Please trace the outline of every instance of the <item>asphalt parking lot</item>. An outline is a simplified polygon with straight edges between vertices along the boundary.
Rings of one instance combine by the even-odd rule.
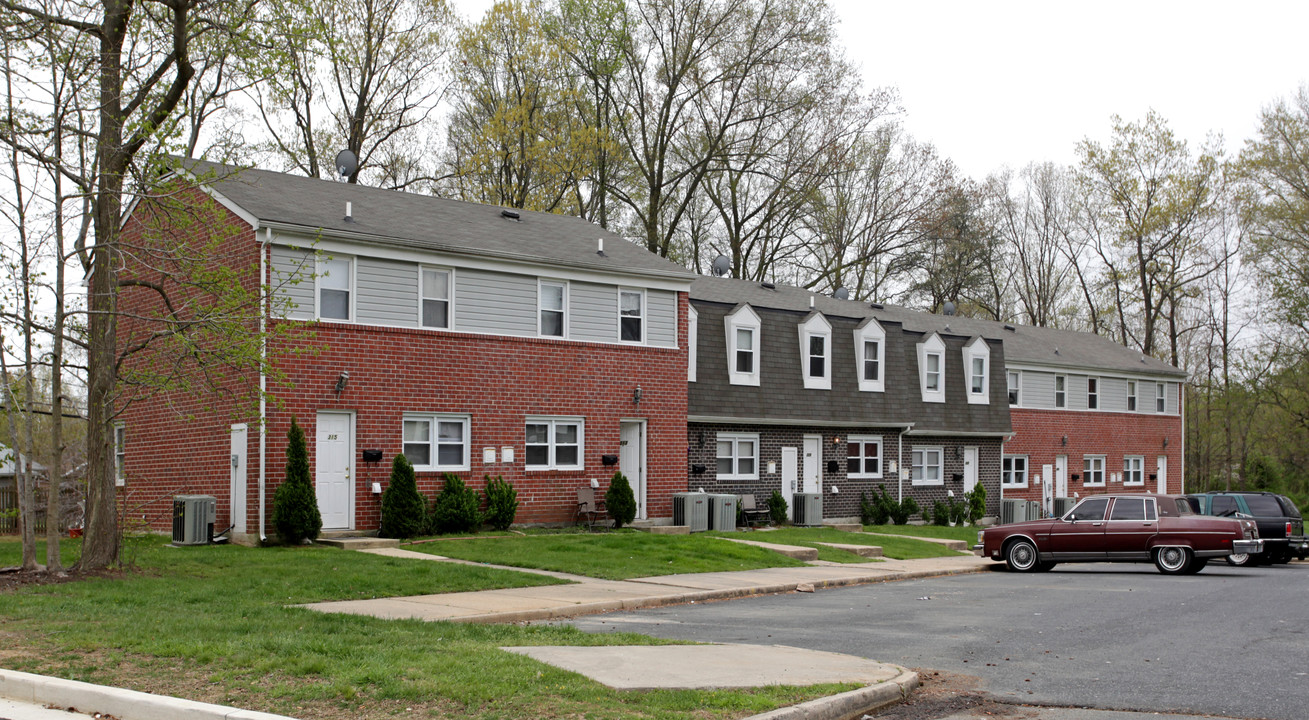
[[[1231,717],[1299,720],[1309,713],[1308,603],[1309,563],[1295,562],[1288,565],[1236,568],[1214,563],[1198,575],[1177,577],[1158,574],[1152,565],[1106,564],[1062,565],[1048,574],[987,573],[896,582],[577,618],[570,623],[589,632],[634,631],[672,639],[783,645],[845,653],[915,668],[939,670],[976,677],[980,689],[1004,701],[1099,709],[1221,714]]]

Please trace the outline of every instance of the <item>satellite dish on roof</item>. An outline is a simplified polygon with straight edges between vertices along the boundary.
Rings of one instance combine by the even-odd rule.
[[[848,289],[844,287],[838,287],[835,291],[833,295],[834,298],[840,300],[848,300],[850,296],[850,293]]]
[[[721,277],[727,274],[731,268],[731,261],[726,255],[720,255],[712,261],[711,270],[715,276]]]
[[[943,306],[943,314],[947,316],[951,316],[955,315],[956,309],[955,303],[951,301],[946,301]]]
[[[336,156],[335,165],[338,174],[344,177],[348,177],[354,174],[358,167],[358,162],[354,153],[347,149],[342,151]]]

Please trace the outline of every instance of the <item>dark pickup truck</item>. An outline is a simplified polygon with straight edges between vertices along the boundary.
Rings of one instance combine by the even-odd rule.
[[[1215,492],[1187,495],[1188,502],[1197,513],[1209,515],[1234,517],[1245,516],[1253,518],[1257,524],[1259,537],[1264,540],[1264,552],[1249,557],[1250,564],[1285,563],[1296,557],[1304,561],[1309,554],[1309,539],[1304,535],[1303,519],[1299,510],[1288,497],[1269,492]],[[1234,564],[1240,564],[1240,557],[1234,556]]]

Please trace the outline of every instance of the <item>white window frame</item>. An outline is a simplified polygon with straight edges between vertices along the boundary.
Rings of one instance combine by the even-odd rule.
[[[617,337],[618,342],[631,345],[642,345],[647,344],[648,328],[647,293],[642,288],[619,287],[617,293],[618,332]],[[623,319],[635,317],[640,321],[640,340],[623,340]],[[639,316],[633,316],[625,315],[623,309],[623,295],[634,294],[639,296],[640,300]]]
[[[1106,456],[1102,454],[1088,454],[1083,456],[1083,484],[1087,487],[1104,487],[1106,483],[1105,462]],[[1098,472],[1099,477],[1099,481],[1091,481],[1092,472]],[[1098,469],[1093,467],[1096,463],[1098,460]]]
[[[524,466],[526,471],[583,470],[585,465],[585,426],[584,417],[527,416],[524,421]],[[547,425],[547,464],[529,464],[526,437],[526,425]],[[573,464],[562,464],[558,462],[557,455],[558,444],[556,439],[557,429],[561,425],[575,425],[577,429],[577,462]]]
[[[759,476],[760,454],[759,433],[727,433],[719,432],[716,437],[715,448],[715,472],[718,480],[758,480]],[[717,471],[717,461],[727,456],[718,455],[718,443],[731,443],[731,462],[733,470],[730,474]],[[747,457],[753,459],[753,471],[749,473],[740,473],[740,461]],[[740,451],[740,445],[743,441],[753,443],[753,455],[743,455]]]
[[[1086,405],[1088,410],[1100,410],[1100,377],[1091,376],[1087,378],[1087,394]]]
[[[454,291],[455,277],[453,268],[425,265],[419,265],[419,286],[418,319],[419,327],[429,329],[442,329],[449,330],[454,328]],[[429,300],[446,302],[446,326],[427,325],[424,321],[424,304]],[[425,283],[425,275],[428,271],[445,273],[447,281],[447,294],[445,298],[435,297],[429,297]]]
[[[698,354],[697,352],[698,338],[698,313],[694,308],[688,304],[687,329],[688,375],[688,382],[696,382]]]
[[[1136,412],[1138,405],[1137,381],[1133,380],[1126,380],[1126,403],[1128,412]]]
[[[815,314],[799,326],[801,373],[805,389],[831,390],[832,341],[832,326],[821,314]],[[815,376],[811,374],[813,362],[821,356],[812,355],[811,340],[821,338],[823,343],[822,368],[822,376]]]
[[[856,373],[860,392],[884,392],[886,370],[885,357],[886,335],[885,331],[875,319],[869,318],[854,331],[854,338]],[[875,361],[877,365],[878,374],[876,379],[870,380],[866,378],[866,343],[876,343],[877,350]]]
[[[725,317],[725,324],[727,351],[727,367],[730,385],[760,386],[761,373],[761,321],[753,309],[748,305],[744,305]],[[752,372],[737,372],[737,329],[748,329],[752,331],[752,340],[753,346],[749,351],[752,355]]]
[[[989,404],[989,392],[990,348],[986,341],[979,337],[963,347],[962,355],[965,372],[966,395],[969,404]],[[974,381],[978,376],[974,371],[974,363],[979,360],[982,364],[980,376],[981,384],[980,390],[975,388]]]
[[[872,436],[852,435],[847,438],[847,478],[852,479],[881,479],[883,475],[883,468],[885,461],[883,450],[883,439],[879,436]],[[868,457],[865,453],[865,446],[871,444],[877,446],[877,468],[875,472],[870,473],[865,470]],[[853,457],[858,457],[861,470],[857,472],[849,472],[849,460]],[[859,444],[860,452],[858,456],[850,456],[849,451],[849,444]]]
[[[1124,486],[1144,486],[1145,482],[1144,465],[1144,456],[1136,455],[1132,456],[1124,456],[1123,461],[1123,470],[1122,481]]]
[[[544,338],[565,339],[569,338],[569,314],[568,310],[569,304],[570,287],[568,281],[540,278],[538,282],[538,303],[537,308],[538,330],[538,336]],[[544,314],[546,312],[559,312],[561,316],[560,327],[561,335],[547,335],[544,331]],[[543,288],[548,287],[559,287],[561,307],[557,309],[544,307],[544,295]]]
[[[1067,409],[1067,375],[1056,375],[1054,379],[1054,407],[1057,409]]]
[[[1021,407],[1022,396],[1021,393],[1021,371],[1015,370],[1006,370],[1006,398],[1010,407]]]
[[[1166,400],[1167,396],[1166,389],[1166,384],[1158,381],[1156,384],[1155,413],[1166,413]]]
[[[125,424],[120,422],[113,425],[113,446],[115,474],[115,487],[125,487],[127,478],[125,464],[126,460],[126,431]],[[19,467],[19,462],[15,462],[15,467]],[[19,458],[16,452],[15,459]]]
[[[944,485],[944,451],[942,446],[913,446],[911,450],[911,485],[916,486],[937,486]],[[934,480],[927,477],[930,468],[935,468],[937,476]],[[935,454],[935,464],[928,464],[928,458],[929,454]]]
[[[355,317],[356,291],[356,284],[355,280],[357,264],[355,257],[346,255],[334,256],[319,255],[316,260],[315,285],[314,295],[315,307],[315,316],[319,321],[347,323],[353,322]],[[348,294],[347,303],[347,318],[330,318],[322,316],[322,294],[323,290],[344,291]],[[349,269],[345,288],[324,286],[324,281],[329,271],[327,264],[337,262],[346,262]]]
[[[918,345],[917,350],[922,401],[926,403],[944,403],[946,399],[945,344],[938,334],[934,333]],[[938,363],[938,369],[937,388],[929,389],[928,357],[936,356]]]
[[[402,418],[402,452],[408,444],[426,444],[429,448],[429,463],[420,465],[415,463],[409,453],[405,453],[416,471],[466,471],[470,469],[471,446],[470,427],[470,415],[416,412],[405,412]],[[456,464],[441,464],[440,459],[440,446],[453,443],[442,443],[439,434],[439,423],[459,423],[462,427],[462,449],[460,461]],[[405,439],[404,426],[408,422],[428,422],[428,436],[426,442],[410,441]]]
[[[1030,461],[1028,455],[1003,455],[1001,474],[1003,488],[1027,488],[1029,484]]]

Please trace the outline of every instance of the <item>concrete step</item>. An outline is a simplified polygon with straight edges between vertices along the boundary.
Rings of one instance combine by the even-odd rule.
[[[848,532],[858,532],[862,531],[862,525],[858,523],[849,523],[825,522],[822,527]]]
[[[397,539],[353,536],[355,537],[338,537],[320,538],[315,542],[319,544],[349,550],[371,549],[378,548],[398,548],[401,542]]]
[[[876,546],[822,542],[816,543],[818,544],[848,552],[864,557],[883,557],[883,548]]]
[[[719,538],[729,541],[763,548],[798,560],[807,561],[817,560],[818,552],[816,548],[808,547],[787,545],[734,538]]]
[[[971,547],[970,543],[958,540],[923,537],[882,533],[875,533],[865,532],[861,534],[885,537],[907,537],[913,539],[940,544],[950,549],[962,552],[966,552],[970,551]]]
[[[665,535],[681,535],[690,534],[690,527],[683,525],[651,525],[643,527],[635,528],[652,534]]]

